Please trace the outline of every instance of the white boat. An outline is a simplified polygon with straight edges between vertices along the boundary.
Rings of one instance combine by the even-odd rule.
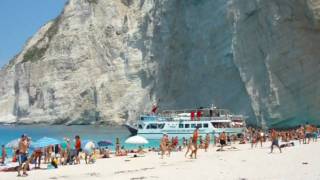
[[[240,115],[232,115],[228,110],[212,107],[210,108],[193,109],[181,110],[168,110],[157,113],[148,113],[142,114],[136,124],[124,124],[133,135],[137,134],[145,137],[148,139],[159,139],[165,134],[169,135],[170,137],[174,137],[178,136],[180,138],[184,137],[187,138],[191,136],[196,127],[200,128],[199,129],[199,134],[204,136],[208,133],[213,136],[224,132],[229,135],[233,134],[239,136],[244,133],[246,125],[245,123],[244,116]]]

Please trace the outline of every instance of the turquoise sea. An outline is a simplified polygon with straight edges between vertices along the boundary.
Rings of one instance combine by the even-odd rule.
[[[71,138],[69,139],[73,140],[75,135],[79,135],[82,140],[92,140],[97,142],[101,140],[107,140],[112,141],[115,145],[115,140],[118,136],[121,140],[121,144],[127,149],[133,149],[139,147],[134,145],[126,144],[123,142],[130,136],[130,132],[126,128],[122,127],[108,127],[104,126],[82,125],[67,126],[59,125],[49,125],[51,126],[43,125],[19,125],[17,126],[0,126],[0,144],[3,145],[7,144],[10,141],[19,138],[22,134],[26,134],[33,139],[31,141],[35,141],[45,136],[48,137],[55,138],[62,141],[64,137]],[[145,145],[144,148],[155,147],[159,147],[159,140],[149,140],[149,144]],[[12,153],[10,149],[8,149],[8,154]],[[110,146],[109,149],[114,149],[114,146]]]

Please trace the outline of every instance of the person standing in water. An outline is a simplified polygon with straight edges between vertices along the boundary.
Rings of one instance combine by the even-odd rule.
[[[272,144],[271,147],[271,153],[273,153],[273,146],[279,147],[278,148],[280,152],[281,153],[282,153],[281,149],[279,145],[279,137],[277,132],[273,129],[272,128],[271,135]]]

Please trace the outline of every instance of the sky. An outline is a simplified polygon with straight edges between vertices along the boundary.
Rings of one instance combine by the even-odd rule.
[[[9,62],[9,60],[21,51],[23,47],[27,40],[35,34],[39,29],[42,26],[59,15],[62,11],[65,4],[67,0],[0,0],[0,69]]]

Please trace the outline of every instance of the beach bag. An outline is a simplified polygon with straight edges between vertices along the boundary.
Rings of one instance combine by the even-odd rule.
[[[57,160],[52,160],[51,164],[54,168],[58,168],[58,165]]]

